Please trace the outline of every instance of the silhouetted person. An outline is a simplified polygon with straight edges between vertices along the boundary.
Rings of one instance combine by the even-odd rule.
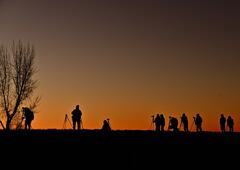
[[[75,109],[72,111],[72,115],[73,127],[74,131],[76,128],[76,123],[77,125],[78,130],[80,130],[81,123],[81,119],[82,113],[80,109],[79,110],[79,105],[77,105]]]
[[[223,114],[221,114],[220,119],[220,128],[222,132],[225,132],[225,129],[226,119]]]
[[[22,118],[25,118],[25,127],[26,131],[28,128],[30,131],[31,127],[31,123],[33,119],[34,121],[34,114],[28,107],[24,107],[22,108],[23,112],[23,116],[25,116]]]
[[[233,120],[231,116],[228,116],[227,121],[227,125],[229,128],[229,132],[233,132],[234,121]]]
[[[165,123],[165,119],[163,114],[161,114],[160,117],[160,129],[163,133],[164,131]]]
[[[161,119],[159,114],[157,114],[155,120],[154,118],[155,128],[158,133],[160,131]]]
[[[196,130],[197,132],[201,132],[202,130],[202,118],[198,112],[195,119],[195,117],[194,116],[194,121],[196,126]]]
[[[183,113],[181,119],[181,125],[182,123],[184,127],[184,131],[186,132],[190,131],[188,129],[188,119],[186,115],[184,114],[186,113]]]
[[[103,132],[107,132],[111,131],[110,122],[109,124],[109,119],[105,120],[103,122],[102,130]]]
[[[173,129],[173,132],[178,132],[178,119],[174,117],[171,117],[170,115],[169,120],[169,125],[168,129]]]

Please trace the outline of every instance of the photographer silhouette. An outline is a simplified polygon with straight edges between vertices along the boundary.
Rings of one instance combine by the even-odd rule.
[[[194,118],[194,120],[196,127],[196,131],[198,132],[202,132],[202,121],[203,123],[202,118],[198,112],[196,115],[197,116],[192,118]]]

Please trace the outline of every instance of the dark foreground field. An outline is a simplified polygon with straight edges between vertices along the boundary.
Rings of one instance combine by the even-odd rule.
[[[145,168],[150,169],[154,168],[161,169],[165,168],[172,169],[175,167],[186,169],[194,169],[191,164],[198,168],[217,167],[224,165],[233,166],[237,165],[240,166],[240,135],[239,133],[213,133],[209,132],[195,133],[176,133],[170,132],[162,133],[158,133],[151,131],[113,131],[110,133],[103,133],[97,130],[74,131],[70,130],[34,130],[30,131],[0,131],[0,146],[1,148],[2,164],[12,159],[19,161],[23,167],[27,162],[31,162],[39,168],[59,168],[59,167],[71,169],[73,167],[78,167],[78,169],[89,169],[95,167],[99,169],[107,168],[108,169],[134,169]]]

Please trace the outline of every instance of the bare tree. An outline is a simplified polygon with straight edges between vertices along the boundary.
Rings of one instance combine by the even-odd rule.
[[[22,117],[18,115],[21,113],[20,109],[22,104],[32,97],[33,93],[36,88],[36,82],[33,78],[36,71],[34,64],[35,54],[33,45],[28,44],[24,44],[20,41],[16,42],[18,43],[13,43],[10,49],[2,45],[0,48],[0,106],[2,111],[1,113],[5,123],[5,127],[4,128],[8,130],[11,129],[11,126],[14,121],[18,121]],[[36,103],[33,102],[34,107],[36,107]],[[36,102],[39,100],[40,99],[36,99]]]

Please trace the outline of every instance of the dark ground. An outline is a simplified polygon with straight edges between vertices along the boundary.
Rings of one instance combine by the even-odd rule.
[[[24,166],[29,162],[41,169],[42,168],[66,168],[71,169],[78,166],[78,169],[91,169],[96,166],[99,169],[154,169],[173,169],[177,167],[181,169],[207,169],[211,167],[215,169],[222,166],[228,166],[228,169],[235,166],[240,166],[240,133],[215,133],[211,132],[193,133],[174,133],[172,132],[158,133],[151,131],[113,131],[109,133],[103,133],[98,130],[86,130],[82,131],[62,130],[33,130],[31,131],[0,131],[0,143],[2,159],[0,159],[2,165],[13,159],[18,161],[15,163]]]

